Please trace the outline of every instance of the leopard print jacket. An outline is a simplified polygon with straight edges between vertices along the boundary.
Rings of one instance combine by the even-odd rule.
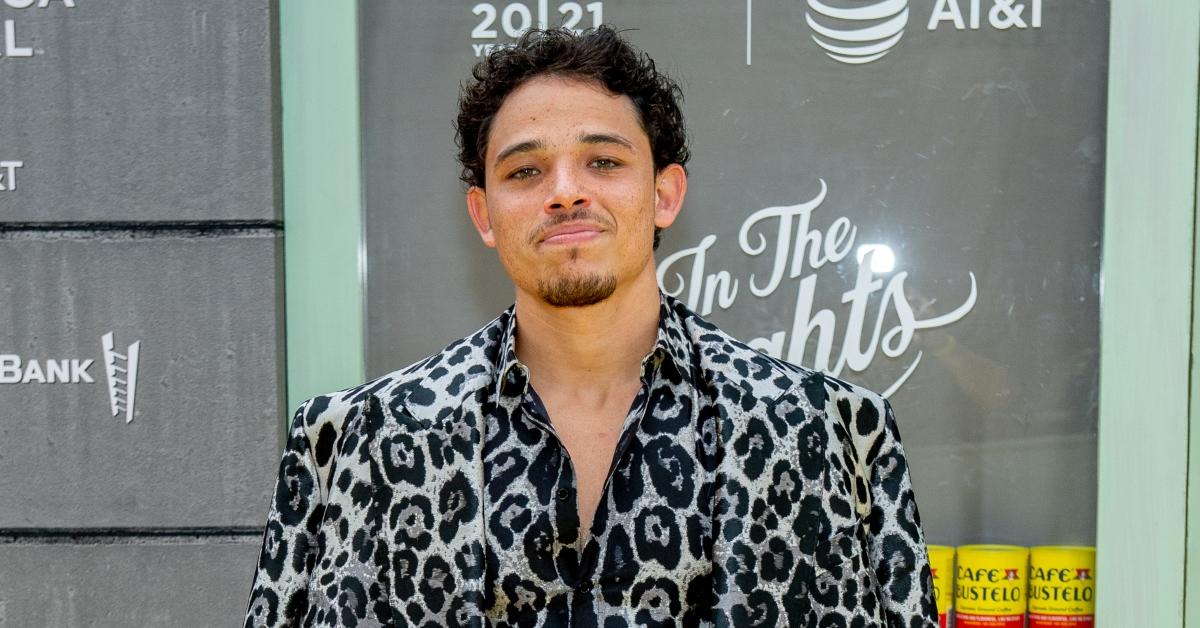
[[[663,296],[658,347],[676,367],[668,383],[681,410],[703,420],[684,457],[647,476],[637,500],[624,505],[599,539],[624,538],[619,555],[636,565],[619,576],[561,597],[585,601],[584,609],[551,613],[545,592],[560,586],[550,574],[497,583],[497,550],[510,557],[531,517],[507,516],[502,496],[512,481],[485,483],[497,467],[497,451],[537,453],[503,425],[516,417],[512,397],[500,394],[511,371],[514,316],[511,309],[471,336],[418,363],[355,388],[310,399],[297,410],[283,458],[244,626],[701,626],[937,627],[931,578],[917,509],[891,405],[878,395],[832,377],[768,357],[727,336],[674,299]],[[677,509],[666,471],[691,470],[694,504]],[[547,497],[530,508],[533,519],[553,498]],[[655,541],[676,547],[656,547],[645,539],[652,528]]]

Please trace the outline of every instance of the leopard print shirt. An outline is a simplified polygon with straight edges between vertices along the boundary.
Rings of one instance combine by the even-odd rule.
[[[352,389],[308,400],[297,411],[283,459],[250,599],[245,626],[937,626],[932,584],[916,505],[891,405],[871,391],[755,352],[664,295],[656,347],[643,362],[643,385],[625,421],[601,502],[586,534],[578,522],[571,463],[514,352],[516,320],[511,309],[477,332],[417,364]]]

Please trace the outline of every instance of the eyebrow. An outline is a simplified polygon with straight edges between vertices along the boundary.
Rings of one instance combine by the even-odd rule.
[[[540,140],[528,140],[513,145],[505,149],[497,155],[494,163],[499,164],[514,154],[542,149],[546,145]]]
[[[594,145],[611,144],[618,145],[630,150],[635,150],[634,144],[619,135],[600,133],[585,134],[578,139],[581,143]],[[546,144],[540,140],[527,140],[513,145],[505,149],[498,154],[494,163],[498,164],[515,154],[534,151],[545,148]]]
[[[635,150],[634,146],[631,142],[620,136],[608,134],[596,133],[584,135],[580,139],[581,142],[587,144],[615,144],[631,150]]]

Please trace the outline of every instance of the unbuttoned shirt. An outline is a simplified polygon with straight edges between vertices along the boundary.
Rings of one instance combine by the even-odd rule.
[[[527,368],[517,361],[512,325],[506,330],[498,402],[512,409],[506,420],[490,415],[484,453],[485,509],[489,514],[487,618],[501,625],[597,625],[600,619],[624,616],[626,595],[634,606],[647,606],[643,620],[658,614],[694,626],[711,593],[711,546],[716,421],[711,413],[702,417],[695,409],[695,392],[676,366],[687,354],[676,352],[665,327],[660,329],[654,350],[642,360],[642,384],[624,420],[604,489],[589,529],[579,520],[574,468],[546,410],[529,381]],[[636,590],[628,585],[635,581],[643,582]]]
[[[663,296],[656,345],[642,362],[642,384],[624,421],[590,530],[579,522],[574,471],[569,456],[516,354],[517,320],[511,309],[478,332],[420,363],[356,388],[310,400],[297,411],[268,524],[245,625],[464,626],[936,626],[937,618],[923,537],[891,406],[871,391],[760,354],[731,338],[669,297]]]

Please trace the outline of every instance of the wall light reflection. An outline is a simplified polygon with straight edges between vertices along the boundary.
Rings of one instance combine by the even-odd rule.
[[[875,273],[887,273],[892,272],[895,268],[895,255],[893,251],[889,246],[882,244],[865,244],[858,247],[856,254],[857,261],[861,264],[869,252],[872,254],[871,261],[871,270]]]

